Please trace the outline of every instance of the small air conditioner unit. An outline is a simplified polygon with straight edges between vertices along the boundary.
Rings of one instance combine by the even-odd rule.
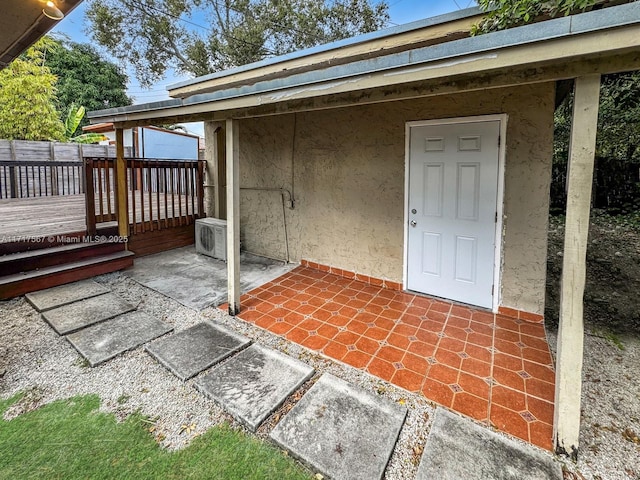
[[[205,218],[201,219],[197,219],[195,225],[195,231],[196,251],[202,254],[225,261],[226,261],[226,252],[227,224],[226,220],[211,218]]]

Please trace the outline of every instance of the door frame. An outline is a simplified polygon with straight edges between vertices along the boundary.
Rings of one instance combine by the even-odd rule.
[[[501,275],[502,273],[504,190],[506,151],[506,138],[508,114],[499,114],[449,118],[406,122],[405,127],[405,173],[404,224],[403,230],[404,238],[403,271],[403,289],[407,291],[408,269],[409,201],[410,140],[411,127],[439,125],[448,125],[496,121],[500,121],[500,137],[498,165],[498,177],[496,205],[497,219],[495,226],[494,270],[493,281],[494,288],[492,302],[492,311],[496,314],[501,303],[502,293]]]

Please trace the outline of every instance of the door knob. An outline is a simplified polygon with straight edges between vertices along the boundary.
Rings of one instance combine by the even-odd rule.
[[[416,227],[417,223],[415,220],[411,220],[410,223],[410,224],[412,227]]]

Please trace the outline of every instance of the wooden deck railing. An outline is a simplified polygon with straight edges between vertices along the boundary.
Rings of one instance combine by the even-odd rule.
[[[38,197],[56,195],[75,195],[84,193],[84,188],[82,170],[82,162],[76,161],[51,161],[45,160],[39,161],[35,160],[19,161],[11,160],[7,161],[3,160],[0,164],[0,199],[12,199]]]
[[[145,232],[192,224],[198,218],[204,215],[204,205],[203,162],[192,160],[174,160],[127,158],[127,190],[130,231],[132,235]],[[90,235],[95,233],[97,223],[107,222],[117,220],[115,175],[113,158],[93,157],[85,157],[84,161],[87,190],[87,228]]]

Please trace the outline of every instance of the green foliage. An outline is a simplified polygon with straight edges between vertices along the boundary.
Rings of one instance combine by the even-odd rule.
[[[8,421],[2,420],[2,415],[8,407],[21,399],[17,396],[5,401],[0,400],[0,479],[105,479],[225,479],[229,480],[290,479],[309,479],[310,475],[272,446],[233,430],[227,426],[212,428],[202,436],[195,439],[188,448],[173,452],[161,449],[149,432],[149,422],[139,415],[129,416],[123,423],[117,423],[114,416],[98,412],[99,400],[96,396],[84,396],[56,402]]]
[[[181,73],[199,76],[312,46],[380,29],[388,20],[388,5],[384,2],[373,4],[367,0],[95,0],[89,0],[87,12],[93,38],[123,62],[133,66],[139,81],[144,85],[150,85],[161,78],[167,69],[172,68]],[[206,29],[199,29],[177,18],[190,19],[194,13],[204,13]]]
[[[96,144],[102,141],[108,140],[108,138],[104,135],[96,133],[87,133],[78,135],[67,140],[73,143],[88,144]]]
[[[543,18],[551,18],[561,15],[566,15],[584,11],[603,1],[601,0],[548,0],[544,1],[536,0],[477,0],[479,7],[487,13],[484,19],[471,30],[473,35],[505,29],[537,20]]]
[[[628,162],[635,161],[640,161],[640,71],[606,75],[602,80],[599,114],[599,139],[597,151],[600,157],[613,157],[623,159]]]
[[[58,78],[57,89],[57,107],[60,112],[68,112],[72,105],[82,105],[89,111],[121,106],[131,105],[131,100],[126,93],[127,76],[120,69],[117,65],[102,58],[100,54],[90,45],[51,39],[53,43],[45,63]],[[79,126],[84,126],[88,124],[87,120],[83,119]]]
[[[99,143],[100,141],[107,140],[107,137],[101,134],[95,133],[88,133],[79,135],[75,135],[85,115],[86,111],[85,106],[78,106],[72,103],[68,110],[64,123],[65,128],[64,137],[64,141],[76,143],[89,144]]]
[[[609,230],[616,230],[624,232],[632,232],[636,234],[640,233],[640,211],[637,210],[628,214],[612,215],[603,209],[592,209],[591,216],[591,222],[596,223],[599,227],[603,227]]]
[[[84,106],[78,106],[74,103],[72,103],[68,110],[66,118],[64,122],[65,127],[65,131],[64,135],[66,139],[70,139],[74,135],[78,128],[84,116],[85,116],[86,110]]]
[[[59,140],[63,138],[64,127],[55,108],[56,82],[56,77],[44,63],[46,53],[52,47],[51,42],[46,39],[42,39],[33,46],[21,57],[16,59],[5,68],[0,71],[0,138],[7,139],[32,140]]]
[[[603,75],[601,87],[596,148],[596,166],[593,201],[595,207],[607,208],[609,212],[626,214],[640,210],[640,186],[637,182],[638,163],[640,163],[640,71]],[[555,211],[564,208],[566,192],[565,187],[573,102],[571,93],[555,111],[554,160],[554,169],[551,196],[552,206]]]
[[[604,329],[595,327],[593,330],[592,335],[594,335],[604,339],[616,346],[620,350],[625,352],[626,348],[617,334],[609,330]]]

